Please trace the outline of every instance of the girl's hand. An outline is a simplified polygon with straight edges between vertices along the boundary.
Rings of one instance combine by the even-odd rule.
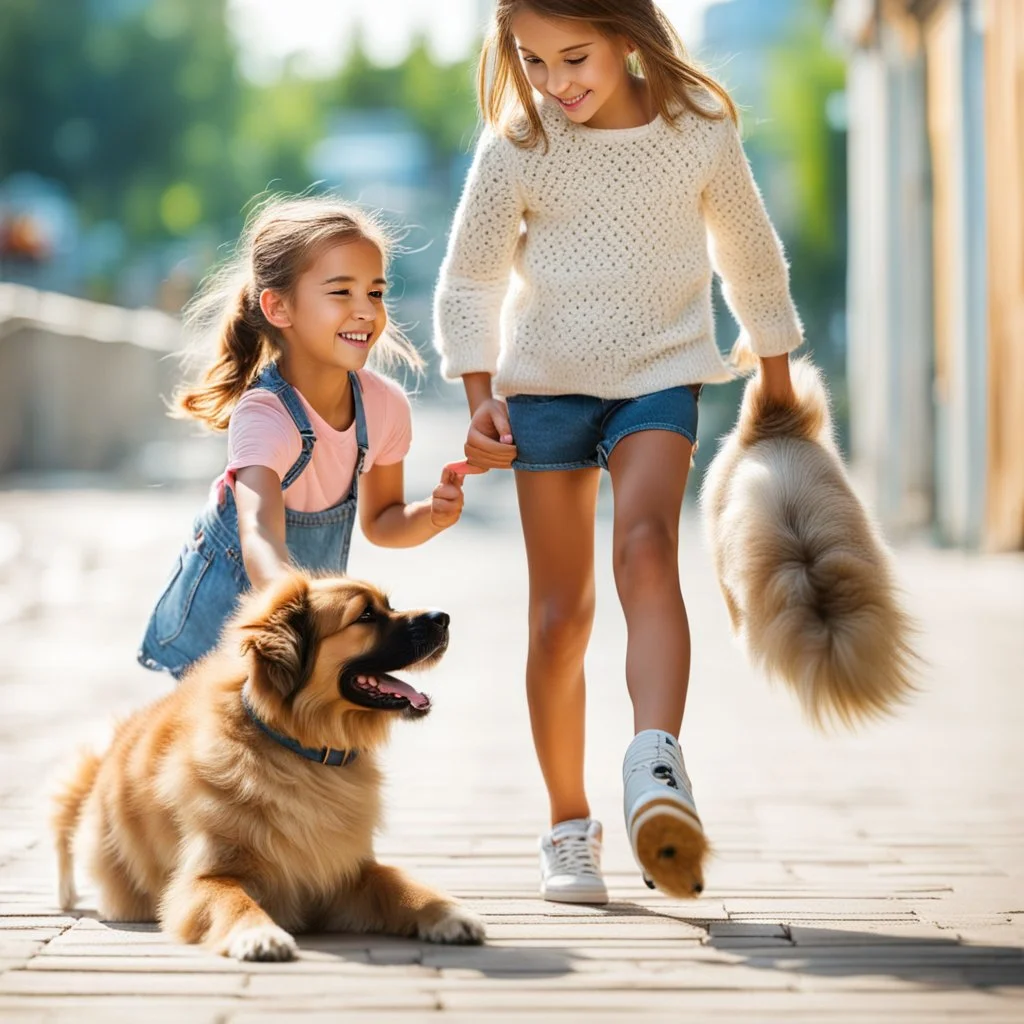
[[[508,469],[518,455],[513,440],[506,403],[499,398],[490,398],[479,404],[471,418],[465,449],[465,454],[470,465],[482,469]]]
[[[430,519],[432,526],[438,530],[444,530],[455,524],[460,518],[464,503],[464,496],[462,486],[464,478],[461,474],[446,466],[442,472],[441,481],[434,489],[431,496]]]

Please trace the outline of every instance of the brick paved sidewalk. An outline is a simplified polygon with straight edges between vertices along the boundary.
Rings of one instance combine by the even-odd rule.
[[[1024,687],[1024,559],[981,559],[924,550],[903,551],[899,564],[930,662],[925,691],[902,717],[853,736],[820,737],[802,724],[790,699],[753,676],[728,636],[725,614],[688,508],[682,566],[695,643],[692,695],[683,737],[702,815],[716,849],[704,896],[695,903],[672,902],[645,890],[631,859],[622,829],[618,772],[631,721],[621,673],[625,637],[610,575],[606,522],[598,533],[599,608],[589,666],[588,776],[594,809],[606,824],[608,881],[615,901],[605,910],[545,904],[536,898],[536,837],[547,809],[532,752],[521,680],[526,584],[510,486],[492,476],[470,484],[472,514],[452,533],[413,553],[380,552],[357,541],[352,568],[390,587],[396,604],[439,605],[453,614],[453,648],[430,682],[436,708],[428,721],[396,727],[390,752],[389,823],[379,854],[460,896],[488,919],[491,939],[485,948],[461,949],[361,936],[304,936],[298,963],[240,965],[171,943],[152,927],[109,925],[95,919],[86,887],[81,915],[65,916],[54,907],[54,866],[45,822],[47,789],[82,741],[103,739],[111,717],[163,691],[165,681],[133,666],[134,643],[196,495],[35,492],[0,495],[0,1020],[259,1021],[472,1021],[765,1020],[1024,1021]]]

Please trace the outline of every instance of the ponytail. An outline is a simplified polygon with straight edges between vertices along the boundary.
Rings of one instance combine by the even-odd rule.
[[[195,386],[180,391],[175,399],[173,412],[176,416],[194,418],[216,431],[226,431],[233,408],[263,367],[274,356],[274,349],[266,337],[267,325],[257,300],[253,296],[251,286],[247,283],[239,290],[235,304],[224,319],[219,336],[217,355]]]

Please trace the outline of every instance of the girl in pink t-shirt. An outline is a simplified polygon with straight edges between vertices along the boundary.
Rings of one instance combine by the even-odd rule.
[[[246,226],[236,265],[214,278],[192,306],[191,319],[201,325],[213,314],[222,316],[218,355],[196,384],[177,396],[178,411],[228,435],[228,466],[213,488],[149,621],[138,659],[146,666],[179,675],[216,645],[222,627],[244,590],[261,587],[292,567],[344,573],[357,508],[364,535],[375,544],[400,548],[422,543],[457,522],[463,505],[462,476],[448,467],[428,500],[406,503],[402,467],[411,439],[410,406],[398,384],[364,367],[371,350],[418,367],[419,355],[399,333],[389,329],[384,299],[390,239],[378,223],[349,205],[328,199],[304,197],[267,204]]]

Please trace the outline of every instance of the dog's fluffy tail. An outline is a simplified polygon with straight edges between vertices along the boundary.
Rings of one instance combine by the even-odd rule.
[[[771,677],[783,679],[795,692],[807,716],[819,727],[835,719],[847,726],[891,712],[912,694],[916,658],[912,643],[915,628],[901,606],[887,552],[837,465],[820,447],[805,441],[781,441],[744,465],[734,493],[741,504],[736,521],[737,541],[746,551],[749,590],[740,631],[752,656]]]
[[[734,463],[720,511],[723,521],[715,531],[724,548],[719,559],[726,594],[736,605],[734,620],[752,658],[772,677],[780,678],[795,691],[806,714],[818,726],[836,720],[848,726],[892,711],[912,694],[918,659],[913,648],[914,625],[902,607],[887,547],[849,483],[832,436],[827,393],[818,369],[801,359],[791,365],[796,404],[774,403],[764,395],[759,377],[747,385],[734,439]]]
[[[58,899],[60,908],[66,910],[73,908],[78,900],[75,884],[72,849],[74,836],[80,819],[82,806],[92,790],[102,759],[91,751],[83,751],[73,775],[67,781],[54,797],[54,810],[52,818],[58,861]]]
[[[742,448],[748,448],[760,441],[775,438],[805,439],[824,443],[834,450],[834,444],[826,385],[820,371],[805,358],[791,362],[791,376],[796,404],[778,402],[767,395],[760,375],[751,380],[745,388],[737,425],[737,441]]]

